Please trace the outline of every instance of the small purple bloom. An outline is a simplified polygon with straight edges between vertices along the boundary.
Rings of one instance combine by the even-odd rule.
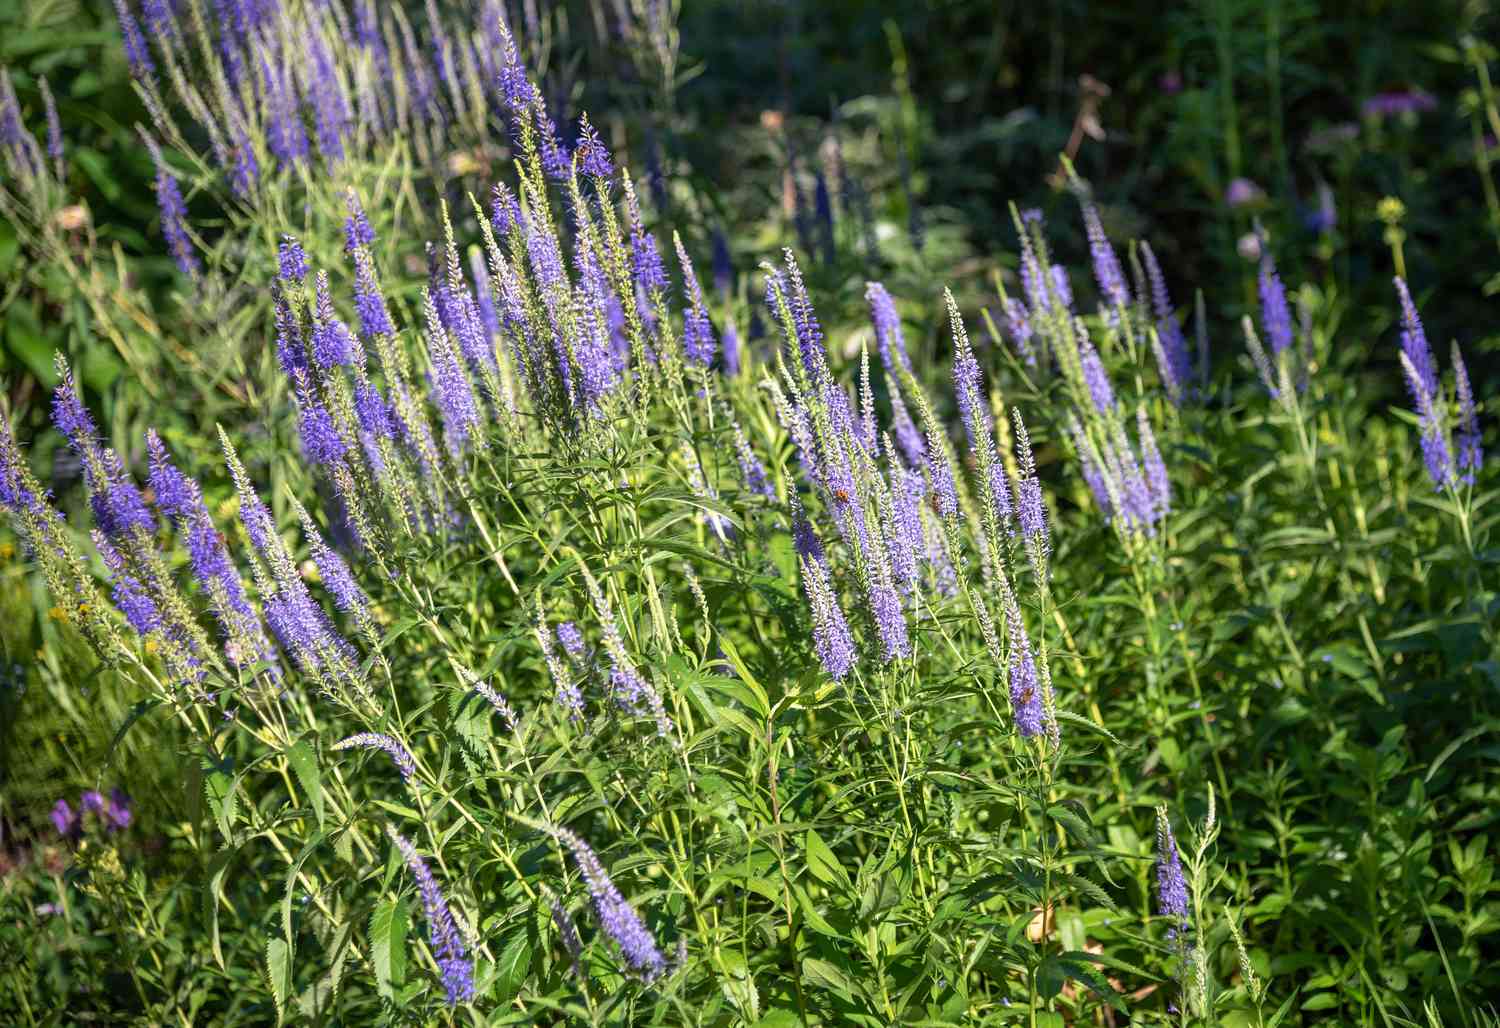
[[[1260,201],[1265,195],[1263,189],[1256,183],[1246,178],[1238,177],[1231,180],[1226,189],[1224,200],[1227,206],[1234,208],[1240,208]]]
[[[429,927],[429,941],[438,966],[449,1006],[474,1000],[473,962],[468,956],[454,916],[434,876],[411,842],[388,826],[387,832],[402,855],[416,883]]]
[[[1411,89],[1378,93],[1365,100],[1361,106],[1361,111],[1364,117],[1376,120],[1403,115],[1413,115],[1434,111],[1438,105],[1436,99],[1420,89]]]
[[[1045,716],[1037,669],[1019,609],[1012,600],[1005,611],[1010,645],[1009,668],[1009,688],[1013,714],[1018,730],[1023,737],[1029,738],[1042,734]]]
[[[610,154],[596,130],[589,121],[587,114],[583,114],[580,122],[577,152],[580,169],[584,174],[607,179],[613,175],[614,167]]]
[[[1181,927],[1187,927],[1190,903],[1188,886],[1185,879],[1177,846],[1164,806],[1157,809],[1157,862],[1158,910],[1161,915],[1174,918]]]
[[[890,295],[883,285],[877,282],[871,282],[866,285],[865,296],[869,307],[879,353],[883,364],[889,375],[896,376],[901,371],[911,372],[912,367],[905,345],[900,318]]]
[[[139,80],[148,78],[155,73],[155,67],[145,40],[126,0],[114,0],[115,9],[122,33],[124,51],[132,76]]]
[[[288,234],[283,236],[278,248],[278,277],[285,282],[303,282],[308,272],[308,266],[306,254],[299,240],[294,236]]]
[[[1293,322],[1284,287],[1270,255],[1267,251],[1261,261],[1258,283],[1261,312],[1262,329],[1271,346],[1271,352],[1273,360],[1293,345]]]
[[[647,983],[666,973],[667,964],[650,932],[632,905],[624,898],[593,851],[582,839],[567,829],[553,829],[554,836],[571,852],[578,870],[589,890],[601,928],[615,943],[629,969]]]
[[[1458,411],[1457,438],[1458,455],[1457,464],[1461,480],[1470,485],[1474,484],[1483,459],[1481,444],[1481,436],[1472,388],[1467,370],[1461,354],[1455,341],[1451,353],[1455,376]]]
[[[199,263],[187,230],[187,209],[177,182],[170,172],[159,148],[153,139],[142,134],[156,170],[155,191],[161,218],[161,230],[176,265],[183,274],[196,278],[199,272]]]
[[[74,835],[79,826],[79,819],[65,800],[58,799],[50,812],[49,816],[58,834],[66,837]]]
[[[111,789],[109,802],[104,814],[107,823],[112,830],[123,830],[131,825],[133,818],[132,805],[130,797],[116,786]]]
[[[371,247],[376,239],[376,235],[355,191],[351,188],[346,192],[345,199],[347,215],[344,224],[346,251],[353,252],[357,247]]]
[[[80,796],[80,811],[102,816],[105,809],[105,800],[103,794],[97,790],[86,790]]]
[[[1130,305],[1130,296],[1124,275],[1113,247],[1105,233],[1097,208],[1091,203],[1085,203],[1083,211],[1094,274],[1103,300],[1109,311],[1113,312]]]
[[[400,742],[387,734],[365,732],[348,737],[333,745],[331,749],[338,751],[356,748],[379,749],[387,753],[405,782],[410,782],[416,770],[412,756]]]
[[[574,621],[565,621],[556,626],[556,636],[567,654],[573,658],[580,658],[583,654],[585,644],[581,631]]]

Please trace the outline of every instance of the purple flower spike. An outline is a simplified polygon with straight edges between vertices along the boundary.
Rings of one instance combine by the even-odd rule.
[[[1461,481],[1473,486],[1482,463],[1481,436],[1472,388],[1467,370],[1460,351],[1455,343],[1452,350],[1452,360],[1454,367],[1458,408],[1458,424],[1457,439],[1458,455],[1457,462]]]
[[[1429,397],[1436,397],[1438,392],[1438,380],[1434,361],[1421,320],[1414,305],[1406,282],[1397,276],[1394,280],[1401,308],[1401,347],[1417,374],[1414,388]]]
[[[865,296],[869,307],[880,358],[889,375],[896,376],[899,370],[910,372],[912,368],[905,346],[901,323],[892,298],[883,285],[877,282],[867,283]]]
[[[574,621],[566,621],[557,625],[556,634],[558,640],[567,654],[572,658],[579,658],[583,655],[584,647],[584,641],[581,631]]]
[[[567,829],[557,828],[552,831],[558,841],[570,851],[580,874],[588,887],[601,928],[613,940],[630,970],[648,983],[663,975],[667,969],[666,961],[650,932],[634,908],[622,895],[591,848],[578,836]]]
[[[345,196],[347,214],[344,226],[347,252],[352,252],[359,247],[371,247],[376,239],[376,235],[354,189],[349,189]]]
[[[142,134],[156,170],[155,190],[161,218],[161,230],[176,265],[183,274],[196,278],[199,273],[199,264],[186,228],[187,218],[186,206],[176,179],[171,174],[155,141]]]
[[[680,238],[674,235],[674,242],[683,278],[686,306],[683,329],[683,352],[688,361],[706,368],[711,364],[717,350],[717,340],[705,306],[703,294],[692,263]]]
[[[1019,733],[1028,739],[1043,733],[1045,715],[1037,669],[1020,612],[1012,600],[1006,611],[1006,615],[1010,646],[1009,671],[1009,688],[1013,714]]]
[[[125,0],[113,0],[122,33],[125,54],[132,76],[139,80],[148,78],[155,73],[155,67],[147,45],[133,14]]]
[[[356,748],[379,749],[387,753],[405,782],[410,782],[416,770],[412,756],[400,742],[387,734],[366,732],[351,736],[335,744],[331,749],[338,751]]]
[[[1114,312],[1123,307],[1128,307],[1131,300],[1124,275],[1115,252],[1106,235],[1097,210],[1091,203],[1085,203],[1083,211],[1094,274],[1103,300],[1109,311]]]
[[[105,800],[103,794],[96,790],[86,790],[80,796],[80,810],[97,815],[102,815],[105,809]]]
[[[141,582],[126,570],[123,560],[102,531],[94,529],[93,538],[97,549],[110,573],[113,599],[118,609],[138,635],[145,637],[162,626],[162,617],[156,603],[147,593]]]
[[[1273,360],[1293,345],[1293,322],[1284,287],[1268,251],[1261,261],[1258,285],[1261,309],[1262,330],[1270,343]]]
[[[308,265],[305,251],[297,238],[289,234],[283,236],[278,249],[278,277],[285,282],[303,282],[308,272]]]
[[[1177,846],[1164,806],[1157,809],[1157,861],[1158,909],[1161,915],[1175,919],[1184,929],[1188,924],[1190,900],[1188,886],[1185,879]]]
[[[473,965],[468,956],[454,916],[434,876],[411,842],[388,826],[387,832],[402,855],[417,885],[429,927],[429,941],[440,972],[448,1004],[454,1006],[474,999]]]
[[[614,166],[609,152],[585,112],[580,121],[577,153],[580,169],[584,174],[607,179],[614,175]]]

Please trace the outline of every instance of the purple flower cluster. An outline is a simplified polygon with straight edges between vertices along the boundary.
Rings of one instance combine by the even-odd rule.
[[[1434,359],[1422,324],[1405,281],[1398,276],[1394,281],[1401,309],[1400,360],[1418,417],[1423,462],[1434,488],[1441,490],[1460,483],[1473,484],[1482,461],[1481,439],[1472,387],[1466,367],[1455,342],[1452,353],[1456,388],[1455,409],[1451,412],[1443,394]],[[1457,453],[1455,458],[1453,433],[1456,429]]]
[[[72,808],[65,799],[58,799],[49,813],[49,817],[58,834],[69,839],[80,838],[84,829],[85,815],[91,815],[102,826],[113,832],[123,830],[131,825],[133,818],[132,802],[129,796],[116,786],[111,789],[108,800],[98,790],[86,790],[81,794],[77,811]]]

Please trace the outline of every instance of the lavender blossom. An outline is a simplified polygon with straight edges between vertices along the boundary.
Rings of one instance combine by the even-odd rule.
[[[513,110],[518,112],[531,105],[536,100],[536,92],[530,81],[525,68],[519,57],[514,41],[507,27],[502,24],[500,28],[504,41],[504,54],[505,62],[497,75],[499,89],[505,101]]]
[[[111,830],[122,830],[128,827],[132,823],[133,817],[130,797],[117,787],[111,789],[109,802],[103,813],[107,824]]]
[[[703,295],[692,263],[679,236],[674,233],[674,243],[680,267],[682,271],[686,308],[684,312],[683,337],[682,343],[684,355],[689,362],[705,368],[712,363],[717,347],[714,330],[706,309]]]
[[[1020,611],[1012,600],[1007,604],[1006,617],[1010,645],[1009,668],[1009,686],[1012,709],[1018,731],[1023,737],[1030,738],[1043,733],[1045,715],[1037,669]]]
[[[1118,311],[1131,305],[1131,297],[1117,256],[1105,233],[1097,208],[1086,202],[1082,207],[1094,275],[1105,305],[1113,317],[1118,317]]]
[[[1153,311],[1155,315],[1158,341],[1158,365],[1162,382],[1173,404],[1180,405],[1185,395],[1186,387],[1192,373],[1191,363],[1184,335],[1175,317],[1164,276],[1149,243],[1141,242],[1141,253],[1150,287]]]
[[[349,567],[342,557],[328,546],[324,539],[309,524],[306,532],[313,561],[318,570],[320,579],[340,611],[363,616],[368,612],[370,600],[355,580]]]
[[[1270,344],[1273,363],[1293,345],[1293,322],[1284,287],[1268,250],[1261,261],[1258,283],[1262,329]]]
[[[1473,393],[1468,373],[1456,341],[1452,347],[1451,355],[1455,376],[1458,412],[1457,446],[1458,450],[1457,465],[1460,478],[1466,484],[1473,486],[1482,463],[1481,437]]]
[[[803,586],[808,598],[813,624],[814,649],[825,672],[836,681],[841,681],[852,668],[856,658],[855,645],[843,612],[832,586],[827,565],[821,560],[804,557],[801,562]]]
[[[80,820],[65,799],[58,799],[49,813],[49,817],[59,835],[66,837],[70,837],[76,834],[80,826]]]
[[[1085,384],[1095,410],[1101,415],[1108,416],[1115,406],[1115,399],[1109,378],[1098,353],[1080,321],[1075,332],[1078,340],[1079,359]]]
[[[1420,320],[1404,280],[1397,276],[1395,283],[1402,310],[1401,352],[1400,358],[1419,417],[1420,443],[1426,468],[1435,488],[1442,489],[1450,483],[1455,473],[1448,428],[1443,410],[1435,364]]]
[[[147,593],[140,581],[126,570],[123,559],[110,543],[104,533],[96,528],[92,534],[96,547],[110,574],[114,604],[138,635],[146,637],[163,625],[162,617],[156,603]]]
[[[155,191],[161,218],[161,230],[176,265],[183,274],[196,278],[201,270],[186,228],[187,216],[186,207],[176,179],[171,175],[161,152],[155,141],[143,133],[142,135],[156,169]]]
[[[1414,392],[1419,392],[1433,399],[1438,395],[1439,387],[1435,364],[1420,317],[1416,310],[1406,283],[1401,277],[1395,277],[1394,282],[1401,308],[1401,347],[1416,373],[1416,379],[1413,385]]]
[[[911,653],[911,645],[900,598],[895,588],[888,584],[874,583],[869,590],[870,610],[882,648],[883,657],[887,661],[909,657]]]
[[[557,639],[565,651],[571,658],[578,659],[582,657],[585,645],[582,634],[577,624],[572,621],[566,621],[558,624],[555,631]]]
[[[355,251],[354,305],[363,333],[370,338],[381,335],[394,335],[395,328],[388,312],[375,272],[373,260],[368,250],[362,247]]]
[[[556,827],[552,833],[571,853],[579,872],[588,888],[602,929],[616,944],[627,966],[645,982],[652,982],[666,972],[667,965],[650,932],[636,911],[620,892],[590,847],[572,831]]]
[[[912,365],[906,350],[900,318],[890,295],[883,285],[877,282],[867,282],[865,296],[869,307],[879,353],[887,374],[898,378],[900,371],[912,372]]]
[[[294,236],[287,234],[282,237],[278,247],[278,277],[285,282],[303,282],[308,272],[308,266],[306,254],[299,240]]]
[[[468,957],[458,926],[435,878],[413,845],[393,828],[387,827],[388,834],[401,853],[417,885],[429,927],[429,941],[440,972],[448,1003],[451,1007],[472,1000],[475,996],[472,961]]]
[[[538,156],[543,173],[549,178],[562,183],[569,178],[571,171],[571,159],[566,149],[558,142],[556,126],[540,105],[533,107]]]
[[[1144,404],[1137,411],[1138,429],[1146,487],[1149,491],[1153,522],[1157,521],[1169,514],[1171,507],[1171,491],[1169,477],[1159,450]]]
[[[351,119],[343,90],[327,47],[319,31],[312,29],[307,34],[307,50],[311,63],[311,80],[308,84],[311,104],[313,109],[313,125],[319,152],[327,164],[335,165],[344,159],[343,136]]]
[[[898,391],[891,391],[890,396],[892,411],[892,428],[897,446],[906,465],[912,469],[919,469],[926,461],[926,446],[921,434],[912,419]]]
[[[1175,919],[1181,928],[1187,928],[1190,912],[1189,888],[1185,879],[1178,849],[1164,805],[1157,808],[1157,859],[1156,866],[1158,893],[1158,910],[1161,915]]]
[[[491,224],[497,237],[503,239],[512,231],[524,228],[524,216],[514,195],[504,183],[496,183],[491,190]]]
[[[113,0],[122,35],[124,51],[132,76],[138,80],[146,80],[153,76],[156,70],[145,40],[126,0]]]
[[[331,747],[335,752],[354,748],[379,749],[387,753],[405,782],[410,782],[416,770],[414,759],[404,746],[392,736],[380,733],[364,732],[345,738]]]
[[[549,907],[554,924],[558,930],[559,936],[568,955],[575,978],[582,978],[584,973],[582,969],[582,944],[578,935],[577,928],[572,917],[556,896],[549,893],[548,898]]]
[[[604,179],[610,178],[614,173],[614,167],[609,151],[585,113],[580,120],[578,141],[576,149],[580,169],[584,174]]]
[[[64,146],[59,116],[55,100],[45,75],[38,78],[38,87],[43,100],[45,120],[47,131],[47,153],[52,160],[55,171],[60,181],[65,177]]]
[[[344,226],[346,251],[352,253],[359,247],[369,248],[375,243],[376,235],[355,191],[351,188],[345,193],[346,215]]]
[[[1026,539],[1040,539],[1044,544],[1048,536],[1047,522],[1041,484],[1033,473],[1020,479],[1016,484],[1015,507],[1022,536]]]
[[[316,464],[327,467],[338,464],[345,456],[347,447],[337,428],[329,411],[308,387],[304,378],[300,376],[295,390],[297,401],[300,436],[306,456]]]
[[[277,68],[262,53],[260,65],[265,108],[264,131],[268,148],[277,161],[278,168],[285,169],[308,157],[309,144],[299,112],[295,85],[284,70]]]
[[[764,467],[754,452],[741,427],[736,421],[732,426],[734,431],[736,457],[746,489],[752,494],[774,499],[776,494]]]

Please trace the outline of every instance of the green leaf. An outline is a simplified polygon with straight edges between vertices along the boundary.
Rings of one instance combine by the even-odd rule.
[[[299,783],[307,794],[320,828],[325,827],[324,798],[320,772],[316,756],[311,746],[304,738],[296,742],[287,752],[287,758]]]
[[[382,901],[371,914],[369,936],[378,992],[383,998],[394,999],[394,989],[405,982],[406,956],[405,940],[410,918],[410,908],[406,899],[400,897]]]
[[[848,999],[852,1000],[856,993],[854,985],[836,965],[821,959],[809,957],[802,961],[802,975],[812,983],[828,988]]]
[[[284,1018],[287,999],[292,990],[291,957],[291,949],[284,939],[274,937],[267,941],[266,960],[269,981],[278,1012],[278,1023]]]
[[[238,854],[238,849],[225,849],[214,855],[209,865],[209,872],[206,879],[204,901],[209,922],[211,950],[220,969],[227,970],[221,946],[218,910],[220,902],[228,902],[221,896],[224,878],[230,864]]]
[[[852,883],[847,872],[833,852],[813,829],[809,828],[805,835],[804,846],[808,869],[814,877],[827,884],[838,884],[846,890],[852,890]]]
[[[763,720],[770,717],[770,703],[766,692],[748,668],[730,639],[720,633],[718,640],[720,647],[734,668],[738,676],[754,697],[756,709]]]
[[[204,791],[226,844],[233,844],[233,826],[237,811],[235,792],[235,781],[232,776],[217,768],[209,771],[204,780]]]
[[[497,982],[496,1002],[507,1002],[518,993],[529,971],[532,958],[532,945],[527,931],[523,929],[514,933],[506,943],[496,962]]]

